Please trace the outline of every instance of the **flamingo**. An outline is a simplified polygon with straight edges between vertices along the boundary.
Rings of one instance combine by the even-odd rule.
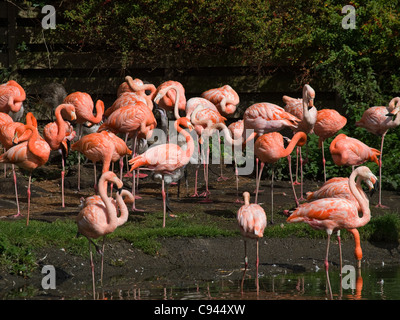
[[[294,135],[286,149],[285,150],[284,145],[283,136],[278,132],[273,132],[267,133],[263,135],[257,139],[254,145],[254,152],[258,159],[259,158],[261,162],[259,176],[255,178],[257,179],[256,192],[255,203],[257,203],[259,185],[265,163],[275,164],[280,158],[287,157],[293,150],[295,146],[301,146],[305,144],[307,140],[307,135],[303,132],[299,131]],[[273,223],[273,214],[274,210],[273,205],[273,187],[274,171],[272,167],[271,190],[271,223]],[[297,207],[299,204],[295,193],[291,171],[291,167],[289,162],[289,167],[292,186]]]
[[[135,92],[124,92],[115,100],[111,107],[108,108],[104,113],[104,117],[107,118],[109,117],[111,113],[120,108],[127,105],[134,104],[138,101],[140,101],[144,103],[144,104],[148,104],[147,103],[146,99]]]
[[[0,85],[0,112],[8,113],[10,111],[14,113],[18,112],[22,108],[23,102],[26,98],[26,94],[24,90],[15,80],[10,80],[6,83]]]
[[[88,93],[78,91],[70,94],[64,99],[63,103],[68,104],[72,104],[75,108],[76,118],[76,122],[78,125],[78,139],[82,139],[82,125],[87,122],[94,124],[98,124],[102,120],[104,111],[104,104],[102,100],[97,100],[95,108],[96,116],[93,115],[93,111],[94,105],[93,101],[91,97]],[[80,189],[80,157],[78,157],[78,192]]]
[[[372,161],[379,165],[379,161],[377,157],[380,155],[380,151],[376,149],[371,148],[362,142],[354,138],[349,137],[344,134],[340,134],[334,138],[330,145],[330,150],[334,163],[339,166],[357,166],[362,164],[368,161]]]
[[[19,126],[15,131],[15,136],[13,140],[16,145],[12,147],[0,156],[0,163],[9,163],[16,164],[17,166],[30,172],[27,192],[28,198],[28,211],[26,224],[29,225],[30,204],[31,190],[30,191],[32,171],[37,168],[44,165],[48,161],[50,154],[50,147],[46,141],[40,136],[36,127],[30,124]]]
[[[96,171],[96,163],[100,161],[102,162],[102,173],[109,171],[111,163],[116,161],[121,158],[117,149],[116,151],[116,145],[114,141],[110,136],[110,133],[105,131],[94,133],[84,136],[75,143],[71,145],[71,150],[74,150],[84,154],[87,158],[93,162],[94,166],[94,188],[97,192],[98,189]],[[126,144],[124,149],[127,149]]]
[[[176,170],[184,166],[189,162],[194,150],[194,142],[190,134],[184,130],[181,126],[188,128],[192,130],[193,127],[188,118],[183,117],[175,121],[174,125],[176,130],[186,138],[187,148],[185,152],[178,144],[168,143],[154,146],[143,153],[129,160],[129,164],[132,165],[131,171],[143,166],[146,166],[148,169],[163,175],[162,180],[163,215],[163,228],[165,227],[166,209],[166,199],[164,177],[165,174],[170,174]]]
[[[365,225],[369,222],[371,217],[368,199],[362,191],[357,186],[355,182],[356,177],[361,176],[366,182],[369,188],[373,189],[375,184],[378,180],[368,167],[360,166],[355,169],[351,174],[349,178],[349,187],[350,191],[356,199],[360,206],[362,214],[362,217],[359,216],[359,212],[355,203],[351,200],[340,198],[327,198],[319,199],[309,203],[301,204],[287,219],[287,223],[305,222],[313,228],[319,230],[325,230],[327,234],[327,242],[326,255],[324,263],[330,292],[331,290],[328,273],[329,265],[328,261],[330,237],[332,233],[342,229],[345,229],[352,233],[355,241],[355,256],[357,260],[357,265],[359,269],[361,265],[362,253],[360,242],[359,234],[357,229]]]
[[[13,122],[11,117],[7,114],[3,113],[0,113],[0,142],[3,146],[6,151],[14,146],[13,140],[15,136],[15,132],[17,128],[25,124],[18,122]],[[14,185],[16,198],[17,214],[13,216],[17,217],[21,216],[18,197],[17,178],[15,170],[15,166],[13,163],[11,164],[12,168]],[[26,124],[31,125],[37,127],[37,121],[32,112],[28,112],[26,115]],[[4,168],[6,165],[4,163]],[[6,175],[6,169],[5,172]]]
[[[127,84],[128,84],[130,91],[137,93],[138,95],[146,100],[146,105],[151,109],[149,110],[153,110],[153,104],[152,100],[156,92],[156,87],[152,84],[145,84],[139,79],[137,79],[133,80],[131,76],[126,76],[125,79]],[[150,94],[146,94],[146,90],[150,90]]]
[[[317,111],[317,120],[314,126],[314,133],[319,137],[318,142],[318,147],[322,149],[322,153],[324,173],[324,180],[326,183],[326,169],[325,165],[326,163],[324,153],[324,141],[329,138],[333,136],[346,125],[347,119],[343,116],[339,114],[336,110],[332,109],[322,109]]]
[[[381,142],[379,164],[379,198],[378,203],[375,207],[387,208],[387,206],[382,205],[381,197],[382,179],[382,157],[384,140],[385,136],[389,129],[399,126],[400,122],[400,113],[397,112],[400,110],[400,97],[394,97],[390,102],[388,107],[384,106],[378,106],[372,107],[366,110],[363,114],[361,119],[355,123],[356,126],[364,128],[368,131],[376,135],[381,136]],[[396,115],[395,119],[391,118]]]
[[[250,192],[243,192],[244,204],[239,209],[237,213],[237,219],[240,231],[244,241],[245,263],[245,268],[242,282],[243,284],[244,276],[248,266],[247,247],[247,239],[256,239],[257,243],[256,268],[256,279],[258,278],[259,256],[259,239],[263,237],[264,230],[267,225],[267,221],[266,214],[263,208],[259,205],[254,203],[250,203]],[[258,291],[258,285],[257,287],[257,293]]]
[[[232,123],[228,126],[228,128],[234,140],[240,139],[241,138],[243,134],[244,126],[243,119],[241,119],[237,121]],[[233,150],[234,161],[235,169],[236,189],[236,198],[235,203],[240,203],[241,201],[238,196],[238,187],[239,181],[237,165],[235,150]]]
[[[240,101],[239,96],[235,90],[229,85],[224,85],[224,86],[217,88],[210,89],[202,93],[200,96],[212,102],[217,108],[219,112],[225,116],[235,114],[236,108]]]
[[[315,98],[315,92],[313,88],[306,83],[303,88],[303,99],[296,99],[286,96],[283,97],[283,101],[286,102],[285,111],[289,112],[295,116],[300,119],[300,124],[299,122],[298,127],[293,129],[293,132],[297,132],[301,131],[307,133],[305,134],[313,133],[313,129],[317,119],[317,110],[314,105],[313,102]],[[301,183],[300,181],[301,191],[300,189],[301,194],[299,200],[304,200],[303,195],[303,161],[301,151],[301,147],[296,147],[298,158],[296,159],[300,158],[300,169]],[[296,169],[296,182],[297,180],[297,167]]]
[[[186,105],[185,89],[181,83],[177,81],[170,80],[165,82],[158,86],[154,96],[161,92],[161,95],[157,99],[157,106],[167,111],[173,110],[177,120],[179,118],[179,110],[185,111]],[[178,113],[178,117],[177,118],[176,113]]]
[[[61,178],[62,182],[61,184],[62,190],[62,207],[65,207],[64,194],[64,187],[65,165],[65,159],[68,154],[68,145],[69,141],[73,140],[76,134],[72,126],[69,122],[64,120],[61,114],[64,110],[64,114],[66,113],[71,121],[76,119],[75,108],[72,104],[60,104],[55,111],[56,122],[49,123],[44,127],[43,132],[43,136],[46,141],[49,145],[52,150],[57,150],[61,151],[62,157],[61,156],[62,166]]]
[[[128,210],[123,198],[125,195],[129,201],[135,201],[133,196],[128,190],[122,190],[123,184],[121,180],[112,172],[108,171],[108,172],[103,173],[99,181],[99,195],[92,196],[85,199],[83,206],[76,219],[78,230],[77,237],[81,234],[87,238],[89,243],[90,258],[90,262],[92,274],[93,296],[95,299],[95,284],[94,267],[91,244],[93,244],[98,252],[102,254],[101,265],[101,280],[103,275],[104,247],[106,235],[114,232],[116,228],[124,224],[128,218]],[[107,197],[107,182],[111,182],[117,185],[118,191],[116,194],[116,200]],[[92,239],[96,239],[103,236],[103,246],[102,250],[99,249]],[[120,213],[118,217],[117,211]]]

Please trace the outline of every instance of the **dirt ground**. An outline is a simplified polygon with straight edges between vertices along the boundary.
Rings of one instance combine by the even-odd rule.
[[[239,279],[242,275],[238,272],[243,265],[243,240],[240,236],[232,238],[185,238],[161,239],[162,248],[156,256],[147,255],[123,241],[109,241],[106,246],[105,267],[104,271],[105,279],[113,279],[129,274],[137,281],[155,278],[167,281],[191,279],[214,279],[228,271],[230,279]],[[89,162],[82,166],[81,191],[77,191],[76,167],[71,168],[66,175],[65,188],[65,208],[61,208],[60,168],[58,154],[52,154],[51,162],[35,174],[39,176],[47,176],[46,180],[35,179],[32,186],[31,218],[51,222],[57,219],[75,219],[79,211],[80,198],[93,195],[93,165]],[[237,230],[236,213],[241,204],[235,203],[236,197],[235,181],[233,168],[230,164],[223,167],[223,174],[230,179],[223,181],[217,181],[220,171],[219,165],[210,165],[209,179],[212,203],[202,202],[203,198],[192,198],[194,187],[194,166],[190,165],[188,169],[188,191],[183,182],[181,186],[181,196],[177,198],[177,186],[170,186],[170,205],[179,220],[179,212],[189,212],[195,210],[195,214],[210,217],[223,227]],[[264,238],[260,243],[260,274],[269,274],[289,272],[303,272],[322,268],[326,245],[325,240],[300,239],[294,237],[283,239]],[[45,297],[59,299],[68,296],[66,292],[76,290],[85,284],[89,299],[91,285],[88,258],[71,255],[61,248],[47,248],[37,251],[38,265],[50,264],[55,266],[57,273],[57,292]],[[399,244],[362,243],[364,256],[362,265],[389,264],[398,264],[400,260]],[[140,179],[139,192],[140,198],[135,205],[147,213],[162,211],[162,203],[160,185],[147,177]],[[280,213],[294,206],[294,199],[289,181],[276,181],[274,185],[274,223],[284,225],[286,217]],[[0,219],[13,220],[10,216],[16,213],[14,187],[10,166],[5,177],[1,171],[0,186]],[[38,288],[43,275],[39,272],[28,279],[0,273],[0,293],[35,284]],[[265,174],[260,184],[264,191],[260,193],[258,202],[262,204],[270,222],[270,178]],[[27,178],[17,170],[19,198],[22,213],[26,215],[27,205]],[[400,213],[400,196],[397,192],[383,191],[383,203],[389,207],[390,212]],[[255,179],[251,176],[239,176],[239,196],[245,191],[251,192],[254,201]],[[354,263],[353,253],[354,245],[352,239],[343,242],[343,253],[344,263]],[[374,208],[377,201],[377,194],[369,201],[373,216],[385,213],[388,209]],[[332,266],[337,267],[339,260],[337,246],[332,245],[330,255]],[[322,182],[304,181],[304,192],[315,190],[322,185]],[[255,242],[248,246],[250,266],[255,260]],[[199,193],[205,190],[202,166],[199,171]],[[124,178],[124,185],[130,190],[131,178]],[[130,220],[144,212],[130,212]],[[300,195],[300,187],[296,185],[296,193]],[[32,295],[37,298],[41,297],[39,293]]]

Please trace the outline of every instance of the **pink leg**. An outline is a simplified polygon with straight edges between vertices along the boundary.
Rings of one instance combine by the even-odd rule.
[[[297,198],[293,181],[291,166],[291,155],[288,155],[287,159],[288,159],[289,172],[290,176],[291,183],[294,196],[296,205],[297,208],[299,206],[299,202]]]
[[[271,224],[275,223],[274,222],[273,218],[274,208],[274,203],[273,190],[274,174],[274,167],[272,167],[271,185]]]
[[[28,184],[28,188],[27,192],[28,198],[28,209],[27,220],[26,224],[28,227],[29,223],[30,210],[30,206],[31,190],[31,175],[30,173]]]
[[[259,238],[257,238],[256,246],[257,250],[256,263],[256,287],[257,297],[259,294],[259,271],[258,273],[259,267]]]
[[[61,180],[62,196],[62,206],[64,209],[65,205],[64,190],[64,184],[65,170],[64,159],[62,155],[62,167],[61,178],[62,182]]]
[[[385,132],[382,136],[381,145],[381,151],[380,149],[381,154],[379,158],[379,191],[378,204],[375,206],[378,208],[388,208],[388,206],[383,205],[382,202],[382,198],[381,194],[382,188],[382,163],[383,147],[384,139],[386,134]]]
[[[217,181],[225,181],[229,179],[229,177],[226,177],[223,175],[222,164],[223,166],[222,161],[222,154],[220,144],[220,134],[218,130],[219,147],[220,155],[220,177],[217,178]]]
[[[166,196],[164,182],[164,175],[162,178],[162,191],[163,207],[163,228],[165,228],[166,209]]]
[[[92,281],[93,295],[93,299],[96,300],[95,291],[95,276],[94,269],[93,256],[91,247],[91,243],[89,239],[88,238],[89,242],[89,246],[90,258],[90,263],[92,275]]]
[[[324,153],[324,142],[322,142],[322,156],[323,160],[322,158],[324,173],[324,182],[326,182],[326,169],[325,165],[326,163]]]
[[[303,196],[303,159],[302,157],[301,148],[299,148],[300,150],[299,149],[300,159],[300,170],[301,180],[300,184],[301,194],[300,198],[297,200],[301,201],[305,201],[305,198]]]
[[[327,238],[327,245],[325,261],[324,262],[327,279],[328,288],[330,295],[331,299],[333,298],[332,293],[331,284],[330,286],[329,271],[329,261],[328,263],[329,248],[331,232],[330,230],[327,230],[328,237]]]
[[[14,183],[16,198],[17,210],[17,214],[13,216],[15,218],[23,215],[21,214],[20,210],[18,196],[17,183],[17,179],[15,170],[15,166],[16,165],[12,164],[12,168],[13,174]]]
[[[295,180],[294,185],[298,185],[301,183],[299,182],[298,181],[298,170],[299,154],[299,147],[296,147],[296,182]]]
[[[198,178],[198,172],[200,164],[197,164],[195,175],[195,187],[194,194],[189,197],[199,197],[198,190],[197,192]],[[198,155],[201,155],[200,145],[198,142]]]
[[[136,171],[135,169],[132,173],[132,193],[136,200],[138,198],[136,195]],[[136,141],[137,135],[136,133],[134,139],[132,139],[132,142],[133,156],[136,156]],[[136,201],[133,202],[132,209],[134,211],[142,212],[145,210],[136,208]]]
[[[256,189],[255,204],[257,204],[259,188],[260,180],[262,175],[263,167],[264,169],[264,164],[262,161],[261,164],[260,171],[258,177],[256,177]]]
[[[259,167],[259,160],[260,159],[256,158],[256,182],[257,182]],[[258,192],[263,192],[264,190],[259,189]],[[256,193],[257,192],[257,188],[256,188],[253,193]]]
[[[77,188],[79,192],[80,190],[80,165],[81,161],[80,154],[78,151],[78,184]],[[81,139],[82,135],[82,124],[79,124],[79,139]]]
[[[209,199],[210,192],[208,186],[209,179],[208,175],[209,171],[209,163],[208,165],[209,157],[209,146],[207,146],[207,157],[203,160],[205,160],[204,165],[204,174],[206,186],[206,191],[199,195],[202,197],[206,197],[205,199],[200,201],[200,202],[205,203],[213,202]]]
[[[237,165],[236,160],[235,158],[235,171],[236,187],[236,198],[235,203],[243,203],[243,199],[242,201],[239,197],[239,189],[238,191],[239,185],[238,187],[239,181]]]

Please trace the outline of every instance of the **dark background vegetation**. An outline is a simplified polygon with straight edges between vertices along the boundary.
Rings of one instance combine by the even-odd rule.
[[[170,79],[182,81],[189,99],[212,87],[229,84],[238,91],[241,101],[238,111],[228,122],[240,118],[246,108],[253,103],[267,101],[282,105],[282,94],[300,97],[302,85],[309,83],[316,91],[316,108],[335,108],[349,120],[342,132],[359,139],[370,146],[380,149],[380,138],[354,125],[368,107],[388,104],[393,97],[400,95],[400,2],[395,0],[357,1],[241,0],[194,0],[74,1],[14,1],[0,2],[0,33],[0,77],[1,83],[13,78],[21,82],[28,94],[27,104],[39,113],[46,114],[40,107],[39,99],[44,83],[61,82],[70,93],[77,90],[89,92],[94,99],[103,99],[109,107],[115,97],[117,87],[127,74],[158,85],[162,82]],[[383,161],[384,188],[398,190],[400,186],[399,159],[399,128],[386,134]],[[310,134],[305,167],[306,178],[322,179],[321,152],[317,147],[317,138]],[[42,30],[40,21],[45,16],[40,11],[45,4],[53,4],[56,10],[56,30]],[[341,23],[344,16],[340,10],[348,3],[356,8],[356,29],[343,29]],[[325,143],[329,176],[348,175],[350,168],[338,168],[332,162],[328,149],[331,138]],[[281,160],[278,166],[278,177],[287,177],[286,161]],[[367,164],[374,172],[378,172],[377,164]]]

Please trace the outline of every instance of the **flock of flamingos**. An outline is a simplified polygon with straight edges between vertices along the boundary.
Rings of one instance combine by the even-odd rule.
[[[127,76],[117,91],[117,98],[111,107],[105,109],[103,101],[98,100],[95,105],[89,94],[82,92],[74,92],[66,96],[62,104],[57,106],[54,111],[56,121],[49,123],[44,127],[42,135],[38,132],[37,121],[31,112],[26,113],[26,124],[14,121],[11,116],[19,111],[26,97],[24,89],[13,79],[0,86],[0,141],[4,149],[0,162],[12,164],[16,196],[17,216],[22,214],[19,209],[15,165],[31,172],[48,161],[51,150],[60,150],[62,154],[62,206],[64,206],[64,161],[69,149],[78,151],[95,164],[102,162],[102,175],[97,183],[95,174],[95,194],[83,200],[77,219],[78,233],[88,237],[94,290],[94,271],[91,244],[95,246],[99,254],[104,252],[92,240],[104,237],[126,222],[128,218],[127,203],[135,201],[134,180],[132,193],[123,189],[122,174],[125,157],[131,156],[128,170],[133,171],[142,167],[153,171],[161,179],[163,203],[163,227],[165,227],[166,205],[165,184],[183,177],[181,171],[189,162],[196,147],[192,136],[188,131],[196,131],[200,144],[213,133],[222,131],[225,135],[225,143],[232,146],[243,146],[253,139],[256,162],[256,195],[254,203],[250,203],[250,193],[243,193],[244,203],[237,212],[237,220],[243,237],[257,239],[257,273],[258,269],[258,239],[262,237],[267,224],[266,213],[257,201],[260,180],[265,163],[273,164],[283,157],[290,159],[291,152],[297,147],[302,171],[301,147],[307,142],[307,135],[313,133],[319,136],[319,145],[322,149],[325,183],[319,190],[307,193],[307,202],[300,204],[295,192],[296,209],[287,213],[289,223],[304,222],[313,228],[326,230],[328,236],[325,261],[325,268],[327,273],[330,237],[333,232],[337,233],[340,248],[340,229],[346,229],[353,234],[355,242],[355,256],[360,267],[362,253],[358,228],[370,221],[369,201],[361,186],[363,182],[372,190],[378,179],[369,168],[360,165],[367,161],[373,161],[379,165],[379,179],[381,179],[382,149],[386,132],[400,124],[400,98],[396,97],[386,106],[375,106],[366,110],[357,125],[381,137],[381,151],[371,148],[359,140],[338,133],[329,147],[334,163],[340,166],[354,166],[350,177],[337,177],[326,181],[323,141],[334,136],[346,125],[347,119],[332,109],[317,110],[314,104],[315,92],[309,84],[304,85],[302,99],[283,96],[284,108],[271,103],[256,103],[246,109],[243,118],[229,125],[225,125],[226,117],[234,113],[239,102],[239,96],[229,85],[204,91],[200,97],[186,99],[184,86],[176,81],[167,81],[157,87]],[[148,140],[158,126],[153,111],[160,111],[162,121],[168,120],[167,111],[173,114],[175,128],[182,139],[177,143],[168,142],[155,144],[140,154],[135,151],[139,140]],[[290,140],[278,132],[289,127],[294,133]],[[117,187],[115,199],[107,195],[109,184]],[[110,168],[117,160],[120,164],[120,178]],[[29,222],[31,175],[28,184],[28,205],[27,226]],[[83,127],[96,127],[95,132],[83,135]],[[245,240],[245,270],[248,265]],[[381,200],[381,187],[379,187],[379,206],[383,206]],[[132,142],[132,148],[126,146],[129,138]],[[70,122],[76,123],[77,133]],[[289,142],[285,149],[284,142],[286,138]],[[80,177],[80,168],[78,174],[78,189]]]

